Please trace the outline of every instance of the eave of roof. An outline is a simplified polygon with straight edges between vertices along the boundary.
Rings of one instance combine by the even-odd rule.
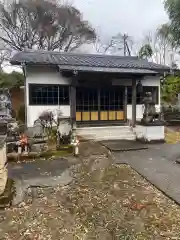
[[[167,72],[171,69],[169,67],[151,62],[149,62],[146,60],[141,60],[137,57],[133,56],[121,56],[107,55],[87,54],[69,53],[65,53],[46,51],[37,51],[29,50],[27,51],[19,52],[13,56],[10,62],[14,65],[28,64],[55,65],[59,65],[60,69],[68,70],[69,69],[84,71],[94,71],[117,72],[128,72],[134,71],[134,73],[139,71],[143,73],[143,74],[147,71],[148,74],[162,72]],[[128,71],[125,70],[128,69]]]
[[[93,72],[98,72],[115,73],[125,73],[134,74],[147,75],[145,74],[152,75],[157,74],[159,73],[151,70],[145,69],[141,69],[125,68],[113,68],[97,67],[78,66],[71,66],[65,65],[67,66],[61,65],[59,65],[59,69],[62,70],[69,70],[73,71],[74,70],[78,71]]]

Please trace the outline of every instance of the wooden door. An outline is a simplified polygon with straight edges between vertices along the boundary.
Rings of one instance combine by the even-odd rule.
[[[76,93],[76,121],[97,121],[99,120],[98,113],[98,93],[97,88],[85,87],[80,87],[82,88],[77,88]]]
[[[76,120],[77,122],[100,121],[100,122],[105,121],[120,121],[124,120],[124,87],[114,87],[111,86],[107,87],[81,87],[76,89]]]
[[[109,88],[101,88],[100,93],[100,120],[103,121],[111,121],[124,120],[124,88],[122,87],[112,87],[112,86]]]

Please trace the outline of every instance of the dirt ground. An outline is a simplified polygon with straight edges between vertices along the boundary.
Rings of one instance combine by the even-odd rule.
[[[80,164],[73,167],[74,181],[67,187],[58,187],[55,189],[38,190],[37,196],[33,199],[30,192],[27,194],[25,202],[19,208],[7,209],[0,214],[0,240],[65,240],[86,240],[91,240],[95,239],[104,240],[121,240],[125,239],[131,240],[135,239],[140,240],[157,239],[180,239],[180,207],[171,200],[165,196],[148,182],[134,171],[127,165],[115,165],[113,159],[107,150],[103,147],[95,143],[84,143],[81,148]]]

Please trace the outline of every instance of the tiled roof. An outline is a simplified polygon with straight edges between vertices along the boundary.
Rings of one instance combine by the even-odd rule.
[[[93,68],[97,68],[124,69],[140,69],[156,71],[156,72],[161,71],[169,71],[169,67],[162,65],[150,62],[146,60],[142,60],[137,57],[131,56],[121,56],[107,55],[87,54],[69,53],[65,53],[46,51],[35,51],[30,50],[21,52],[15,54],[11,60],[11,64],[18,65],[23,63],[30,64],[44,64],[59,65],[61,69],[66,69],[73,67],[76,71],[76,67],[83,69],[83,67],[87,69]]]

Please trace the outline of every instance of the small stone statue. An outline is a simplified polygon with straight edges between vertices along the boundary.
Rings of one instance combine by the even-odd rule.
[[[156,112],[155,103],[153,100],[152,94],[151,92],[147,92],[143,100],[144,107],[145,107],[142,120],[143,123],[150,123],[155,122],[153,121],[159,117],[159,114]]]

